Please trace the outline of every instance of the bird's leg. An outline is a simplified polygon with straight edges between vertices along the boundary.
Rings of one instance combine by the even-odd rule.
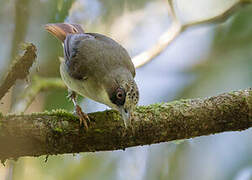
[[[87,114],[83,112],[81,108],[77,103],[77,96],[76,92],[69,90],[68,98],[71,99],[75,107],[75,112],[79,118],[80,122],[80,126],[84,125],[86,129],[87,131],[88,129],[87,119],[90,123],[90,120]]]

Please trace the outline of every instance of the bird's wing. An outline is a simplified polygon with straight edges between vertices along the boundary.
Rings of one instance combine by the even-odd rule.
[[[102,49],[106,49],[106,52],[104,51],[103,55],[108,57],[109,64],[112,65],[117,68],[124,67],[131,72],[132,76],[135,77],[135,68],[129,55],[125,48],[123,47],[118,43],[112,39],[104,35],[96,33],[86,33],[94,37],[97,42],[97,48],[98,50],[98,46]],[[104,59],[106,59],[105,56]],[[118,66],[115,65],[117,64]]]
[[[123,70],[130,71],[133,77],[135,76],[135,69],[130,57],[125,49],[119,44],[115,41],[110,38],[100,34],[92,33],[85,33],[81,34],[71,34],[67,36],[64,42],[64,51],[67,68],[70,75],[74,78],[78,79],[82,79],[89,76],[96,77],[103,77],[107,75],[111,72],[117,70]]]
[[[85,58],[80,51],[80,46],[83,42],[84,41],[94,38],[94,37],[91,36],[83,33],[83,34],[68,34],[64,42],[64,52],[65,62],[67,66],[67,69],[69,73],[73,78],[77,79],[81,79],[85,78],[87,70],[88,67],[85,64]]]

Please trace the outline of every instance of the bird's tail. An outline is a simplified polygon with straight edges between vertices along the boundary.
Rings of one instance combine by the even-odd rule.
[[[52,24],[46,24],[44,27],[47,31],[63,42],[68,34],[79,34],[84,33],[84,31],[82,27],[78,24],[59,23],[56,23]]]

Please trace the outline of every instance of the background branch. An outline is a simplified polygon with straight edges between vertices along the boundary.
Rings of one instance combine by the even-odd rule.
[[[67,89],[66,86],[61,79],[62,78],[52,78],[46,77],[34,76],[30,85],[30,86],[21,93],[16,101],[13,106],[14,109],[16,114],[25,112],[30,105],[38,94],[43,91],[47,91],[51,89]]]
[[[27,44],[24,44],[24,53],[21,57],[17,57],[16,59],[12,64],[11,68],[10,69],[7,73],[0,87],[0,99],[4,96],[9,89],[15,83],[17,79],[25,79],[29,73],[29,70],[36,58],[36,48],[33,44],[29,43],[25,43]]]
[[[166,32],[161,35],[156,44],[155,44],[149,49],[132,58],[132,60],[136,68],[138,68],[146,64],[162,53],[179,35],[190,27],[197,25],[212,23],[216,23],[223,22],[231,16],[238,9],[243,5],[250,4],[252,1],[250,0],[242,0],[238,1],[224,11],[210,18],[207,18],[202,20],[194,21],[189,23],[183,24],[179,21],[175,13],[173,0],[168,0],[168,10],[172,20],[173,21],[171,26],[170,26]]]
[[[181,34],[182,28],[181,24],[176,21],[169,27],[169,28],[166,32],[162,34],[157,43],[153,45],[150,49],[139,54],[132,58],[132,60],[134,64],[135,67],[138,68],[144,65],[152,60],[164,51],[171,42],[173,42],[177,36]]]
[[[68,112],[58,110],[58,111],[27,115],[9,115],[0,117],[0,159],[4,160],[8,158],[17,158],[23,156],[38,156],[46,154],[56,154],[86,152],[123,149],[134,146],[150,144],[188,138],[192,138],[198,136],[207,135],[227,131],[240,131],[252,127],[252,89],[248,89],[222,94],[218,96],[204,99],[195,99],[183,100],[160,104],[156,104],[144,107],[138,107],[135,113],[133,125],[134,129],[125,129],[120,116],[117,112],[113,111],[98,112],[89,114],[91,121],[90,128],[88,132],[79,127],[79,122],[77,118]]]

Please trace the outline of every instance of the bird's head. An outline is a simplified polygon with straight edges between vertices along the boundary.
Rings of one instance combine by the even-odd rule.
[[[131,122],[132,115],[137,104],[139,99],[139,93],[138,88],[134,80],[133,80],[129,82],[121,82],[115,89],[114,87],[112,91],[110,94],[110,98],[111,102],[116,109],[120,112],[124,121],[125,127],[127,127]]]

